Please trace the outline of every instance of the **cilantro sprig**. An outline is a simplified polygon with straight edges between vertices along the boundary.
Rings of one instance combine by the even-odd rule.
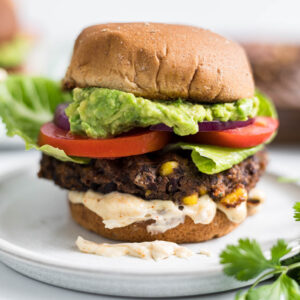
[[[300,290],[299,286],[300,274],[300,253],[293,257],[282,261],[283,257],[288,254],[291,250],[284,240],[278,240],[276,244],[271,248],[270,254],[270,258],[266,258],[262,251],[260,246],[257,241],[248,239],[240,239],[237,245],[229,245],[224,249],[220,255],[220,261],[223,265],[223,269],[226,275],[231,276],[240,281],[246,281],[257,278],[255,282],[246,293],[238,293],[235,299],[238,300],[300,300]],[[294,207],[296,221],[300,221],[300,202],[297,202]],[[277,279],[271,284],[263,285],[256,287],[261,281],[273,277]]]
[[[283,176],[279,176],[278,178],[277,176],[277,181],[280,183],[295,183],[300,182],[300,178],[291,177]]]
[[[295,214],[294,212],[294,217],[296,221],[300,221],[300,202],[297,202],[294,206]]]
[[[236,299],[239,300],[251,300],[270,299],[274,300],[291,299],[300,300],[300,290],[297,282],[288,276],[287,273],[292,270],[300,267],[300,261],[289,265],[284,265],[280,263],[280,259],[291,251],[291,250],[283,240],[279,240],[271,249],[271,256],[268,260],[264,255],[259,244],[255,240],[245,239],[240,239],[237,245],[228,245],[224,251],[220,254],[221,262],[224,266],[224,270],[225,274],[232,276],[238,280],[245,281],[256,278],[258,275],[262,274],[245,294],[237,294]],[[258,283],[267,278],[274,276],[275,275],[279,275],[279,276],[274,283],[255,288]]]

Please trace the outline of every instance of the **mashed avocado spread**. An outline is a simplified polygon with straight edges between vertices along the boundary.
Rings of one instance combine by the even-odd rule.
[[[256,116],[259,105],[259,101],[257,97],[249,99],[241,99],[233,103],[205,104],[197,104],[179,99],[175,101],[168,101],[150,100],[140,97],[135,97],[133,94],[119,91],[102,88],[75,88],[73,92],[73,101],[66,110],[72,132],[78,134],[86,135],[92,138],[104,138],[117,135],[130,130],[136,127],[146,127],[158,124],[163,123],[172,128],[176,134],[181,136],[194,134],[198,132],[198,122],[218,120],[223,121],[234,121],[239,120],[243,121]]]
[[[6,68],[18,66],[23,62],[30,46],[30,40],[26,37],[20,35],[11,40],[0,44],[0,67],[6,67]]]

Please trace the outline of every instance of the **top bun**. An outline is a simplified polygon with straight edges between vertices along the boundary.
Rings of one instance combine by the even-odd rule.
[[[9,0],[0,0],[0,43],[9,40],[14,37],[17,32],[18,28],[17,19],[15,13],[15,9],[13,3]]]
[[[120,90],[151,99],[173,99],[177,98],[188,99],[198,102],[228,102],[247,97],[252,97],[254,93],[254,82],[245,51],[237,44],[207,30],[189,26],[152,23],[113,23],[92,26],[83,30],[76,41],[71,62],[64,79],[65,88],[82,87],[100,87]]]

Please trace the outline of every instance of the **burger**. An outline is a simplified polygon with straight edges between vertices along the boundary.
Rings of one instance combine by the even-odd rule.
[[[22,70],[23,64],[27,53],[30,46],[30,38],[21,32],[17,19],[15,8],[11,0],[0,0],[0,69],[4,69],[10,72],[17,72]]]
[[[61,86],[49,79],[11,76],[0,84],[0,112],[6,124],[9,135],[20,134],[25,140],[28,148],[36,148],[43,152],[38,177],[52,180],[57,185],[68,191],[68,202],[73,219],[83,227],[109,239],[133,242],[160,240],[180,243],[201,242],[228,234],[246,219],[247,215],[253,214],[263,199],[254,188],[266,167],[267,159],[264,147],[275,136],[278,125],[276,112],[271,101],[260,93],[255,91],[251,70],[244,50],[237,44],[207,30],[189,26],[151,23],[115,23],[98,25],[85,28],[76,40],[71,61]],[[16,103],[24,109],[16,111]]]

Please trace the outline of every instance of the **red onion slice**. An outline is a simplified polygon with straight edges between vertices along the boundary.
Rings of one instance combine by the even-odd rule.
[[[250,125],[254,123],[254,118],[251,118],[245,121],[229,121],[225,122],[217,121],[210,121],[212,122],[207,121],[198,123],[199,129],[200,132],[207,131],[221,131],[231,129],[239,128],[244,127]]]
[[[68,107],[69,103],[61,103],[63,104],[59,104],[56,109],[54,118],[54,122],[56,126],[64,130],[70,131],[70,124],[67,116],[65,112],[65,109]]]
[[[243,127],[250,125],[254,123],[254,118],[251,118],[245,121],[229,121],[225,122],[217,121],[209,121],[199,122],[198,124],[199,128],[199,132],[212,131],[219,131],[238,128]],[[160,124],[150,126],[150,130],[155,131],[167,131],[172,132],[173,128],[162,123]]]
[[[173,128],[166,125],[162,123],[159,124],[150,126],[150,128],[149,129],[153,131],[166,131],[173,132]]]

